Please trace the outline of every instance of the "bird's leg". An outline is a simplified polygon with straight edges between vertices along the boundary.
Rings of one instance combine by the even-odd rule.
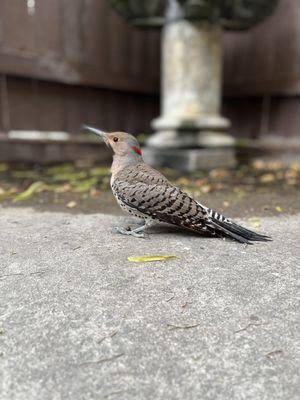
[[[127,229],[123,227],[116,227],[117,232],[126,235],[130,235],[139,238],[144,238],[145,236],[144,231],[146,227],[150,225],[150,221],[146,220],[144,220],[143,223],[143,225],[136,228],[132,230],[131,229]]]

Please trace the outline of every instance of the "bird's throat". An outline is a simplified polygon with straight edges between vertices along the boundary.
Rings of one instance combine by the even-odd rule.
[[[133,155],[126,155],[122,156],[115,154],[113,157],[113,162],[111,167],[112,179],[113,180],[117,173],[121,171],[125,168],[129,166],[133,166],[143,162],[141,157],[139,154],[139,156],[134,153],[131,154]]]

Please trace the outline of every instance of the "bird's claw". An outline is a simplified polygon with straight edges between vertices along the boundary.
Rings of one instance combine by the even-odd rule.
[[[127,228],[121,227],[116,227],[116,231],[121,234],[125,235],[129,235],[138,238],[145,238],[145,234],[142,232],[135,232],[135,230],[131,230],[130,227],[125,227]]]

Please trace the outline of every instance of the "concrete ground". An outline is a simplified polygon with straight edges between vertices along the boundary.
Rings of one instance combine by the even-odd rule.
[[[273,236],[274,241],[246,247],[234,242],[201,237],[164,227],[151,229],[155,233],[145,240],[117,235],[112,228],[123,220],[115,216],[54,213],[35,211],[29,208],[0,208],[0,398],[4,400],[171,399],[215,400],[219,399],[288,400],[299,399],[300,387],[300,278],[300,215],[269,217],[261,217],[261,230]],[[179,258],[167,262],[133,263],[126,260],[129,255],[171,254]]]

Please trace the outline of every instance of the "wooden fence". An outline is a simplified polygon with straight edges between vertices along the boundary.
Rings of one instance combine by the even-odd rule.
[[[123,129],[136,133],[149,131],[151,120],[159,114],[159,99],[160,31],[142,30],[130,27],[110,8],[108,0],[0,0],[0,132],[14,129],[61,130],[76,133],[83,122],[97,125],[105,129]],[[232,121],[232,131],[236,136],[257,138],[272,134],[279,136],[299,137],[300,109],[300,0],[281,0],[275,12],[264,22],[246,32],[224,33],[224,112]]]
[[[50,129],[74,131],[84,121],[97,124],[106,129],[114,129],[121,126],[129,130],[138,131],[149,129],[149,119],[158,114],[157,91],[159,80],[159,31],[141,31],[130,27],[110,8],[107,0],[1,0],[0,5],[0,75],[1,105],[0,130],[15,129]]]

